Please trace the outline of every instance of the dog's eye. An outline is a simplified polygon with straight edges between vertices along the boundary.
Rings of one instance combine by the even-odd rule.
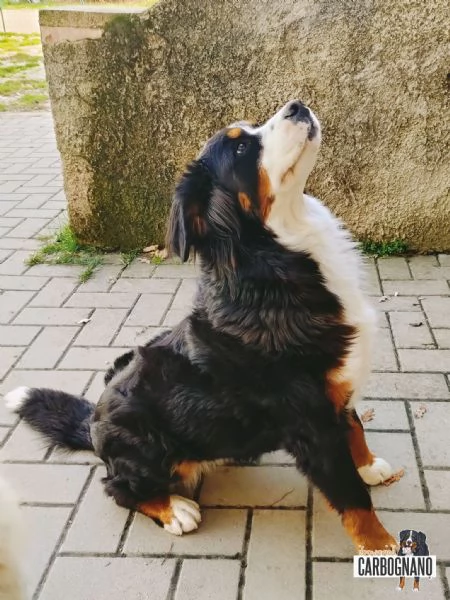
[[[237,145],[236,150],[236,154],[239,156],[241,156],[245,154],[247,150],[249,145],[248,142],[241,142]]]

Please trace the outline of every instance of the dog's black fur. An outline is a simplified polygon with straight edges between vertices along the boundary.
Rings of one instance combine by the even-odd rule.
[[[397,554],[400,556],[410,555],[419,556],[429,556],[429,550],[426,541],[426,536],[422,531],[408,530],[402,530],[399,535],[400,546]],[[419,591],[420,577],[414,577],[414,589]],[[403,589],[405,582],[405,578],[401,576],[399,583],[399,588]]]
[[[105,489],[121,506],[134,509],[147,500],[170,493],[181,479],[174,466],[184,461],[247,460],[272,450],[285,449],[295,457],[299,468],[319,487],[339,513],[352,508],[371,510],[371,498],[354,465],[347,440],[347,412],[337,412],[327,392],[327,373],[343,363],[355,332],[344,320],[340,301],[327,288],[316,261],[303,252],[288,250],[265,225],[258,165],[261,146],[257,136],[241,135],[237,141],[220,132],[209,141],[200,159],[190,165],[177,186],[170,217],[168,240],[171,249],[186,262],[192,248],[201,260],[201,274],[193,310],[177,327],[118,359],[106,377],[107,386],[96,407],[79,398],[48,390],[32,390],[19,411],[23,418],[47,436],[51,443],[64,447],[94,449],[106,465]],[[241,192],[251,201],[244,207],[239,200]]]

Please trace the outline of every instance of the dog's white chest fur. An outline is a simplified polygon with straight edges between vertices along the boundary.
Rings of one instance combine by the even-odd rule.
[[[299,198],[286,198],[281,202],[276,202],[270,215],[267,224],[276,234],[280,242],[288,248],[307,252],[318,264],[326,282],[327,288],[338,297],[343,307],[346,322],[356,327],[358,332],[341,374],[342,379],[352,382],[354,393],[350,403],[354,405],[369,374],[372,342],[376,328],[376,318],[375,311],[370,304],[363,291],[364,281],[360,256],[352,240],[339,221],[319,200],[304,194],[303,201]]]

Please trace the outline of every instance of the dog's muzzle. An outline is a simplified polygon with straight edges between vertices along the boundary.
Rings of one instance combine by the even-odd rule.
[[[316,127],[309,108],[299,100],[293,100],[286,105],[284,109],[283,118],[290,121],[294,123],[302,122],[308,124],[309,127],[308,138],[310,140],[317,134]]]

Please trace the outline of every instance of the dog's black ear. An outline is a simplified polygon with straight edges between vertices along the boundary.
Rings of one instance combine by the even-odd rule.
[[[213,187],[212,175],[201,161],[195,161],[190,164],[181,178],[176,188],[172,204],[167,233],[166,246],[170,252],[177,254],[184,262],[188,259],[191,247],[195,249],[197,244],[207,233],[206,211]]]
[[[426,536],[423,532],[419,531],[417,533],[420,544],[422,544],[426,543]]]

